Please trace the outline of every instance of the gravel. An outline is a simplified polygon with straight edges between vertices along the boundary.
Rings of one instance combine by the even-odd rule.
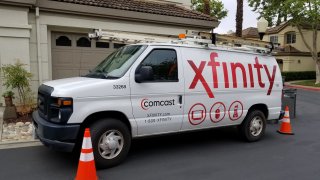
[[[4,123],[3,126],[2,138],[1,140],[2,142],[17,141],[28,141],[33,140],[33,125],[30,123],[32,122],[19,122],[15,123]]]

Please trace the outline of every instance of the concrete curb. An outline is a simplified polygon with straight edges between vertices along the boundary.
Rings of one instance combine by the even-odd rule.
[[[298,82],[300,81],[290,81],[292,82],[287,82],[285,83],[285,87],[294,88],[307,90],[314,91],[320,91],[320,88],[316,87],[309,87],[309,86],[295,85],[290,83]]]
[[[20,148],[25,147],[40,146],[43,144],[38,140],[35,140],[31,141],[23,141],[7,142],[0,142],[0,150],[3,149],[5,149]]]

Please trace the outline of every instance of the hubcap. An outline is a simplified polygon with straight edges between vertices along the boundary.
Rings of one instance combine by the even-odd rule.
[[[112,159],[119,155],[123,148],[124,143],[124,139],[122,134],[119,131],[115,130],[109,130],[106,132],[100,137],[99,142],[99,152],[102,157],[106,159]]]
[[[262,117],[257,116],[255,117],[254,117],[250,124],[250,131],[251,135],[255,136],[259,136],[261,134],[263,127],[263,122],[261,118]]]

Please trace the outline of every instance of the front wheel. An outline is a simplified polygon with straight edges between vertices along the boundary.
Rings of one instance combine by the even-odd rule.
[[[264,113],[259,110],[253,110],[247,115],[245,119],[239,127],[240,133],[243,138],[247,141],[252,142],[257,141],[261,139],[265,132],[266,124],[266,119]]]
[[[95,161],[98,168],[106,168],[114,166],[120,164],[126,157],[129,151],[131,143],[131,137],[130,132],[127,126],[121,121],[116,119],[109,118],[107,119],[103,119],[97,122],[90,126],[91,132],[93,149],[94,153]]]

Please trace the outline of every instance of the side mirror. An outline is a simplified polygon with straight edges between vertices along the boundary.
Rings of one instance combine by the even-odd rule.
[[[136,71],[135,77],[135,81],[138,83],[145,82],[143,81],[148,81],[153,79],[153,70],[151,66],[142,66],[141,68]]]

